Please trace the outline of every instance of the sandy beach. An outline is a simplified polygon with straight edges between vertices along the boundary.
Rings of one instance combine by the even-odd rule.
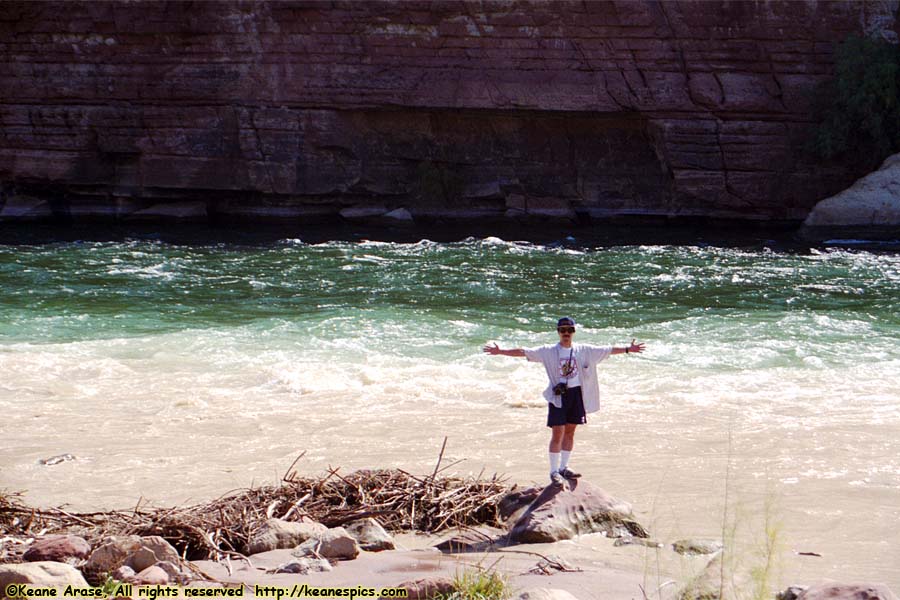
[[[257,553],[246,557],[224,556],[222,560],[194,560],[183,572],[192,572],[192,582],[181,581],[186,587],[212,589],[242,587],[244,596],[275,598],[279,590],[296,590],[296,586],[337,589],[347,588],[385,590],[420,580],[453,581],[466,574],[497,573],[504,579],[507,596],[513,598],[536,588],[564,590],[580,600],[621,600],[627,598],[671,598],[710,561],[710,556],[680,556],[669,547],[650,548],[638,545],[621,545],[604,533],[582,535],[577,538],[550,543],[515,544],[504,547],[498,546],[479,551],[451,553],[439,550],[436,545],[455,536],[473,534],[473,527],[448,529],[440,534],[402,533],[392,536],[395,549],[378,552],[361,551],[353,560],[331,560],[332,570],[307,574],[277,573],[278,568],[297,560],[301,554],[298,549],[284,548]],[[134,585],[130,595],[136,598],[185,597],[184,590],[173,581],[156,584]],[[0,541],[0,547],[9,548],[14,538],[7,537]],[[498,535],[502,530],[480,527],[478,531]],[[0,582],[7,583],[9,578],[0,565]],[[21,541],[32,543],[47,536],[38,535]],[[79,561],[84,572],[85,562]]]
[[[185,588],[206,588],[198,594],[233,588],[245,596],[265,598],[306,597],[357,590],[359,597],[389,597],[398,588],[411,589],[411,582],[449,585],[479,574],[497,576],[503,580],[503,595],[488,598],[532,598],[549,590],[561,590],[580,600],[663,599],[682,597],[685,589],[715,560],[724,560],[724,574],[740,591],[726,598],[772,597],[784,587],[778,580],[780,555],[756,556],[734,540],[728,538],[723,551],[715,539],[694,538],[696,547],[709,542],[714,548],[691,552],[676,551],[674,542],[632,520],[632,507],[584,480],[569,480],[561,487],[532,488],[500,487],[492,480],[415,477],[400,471],[365,471],[339,476],[333,473],[318,480],[292,480],[284,487],[248,491],[234,502],[244,517],[242,522],[226,522],[226,514],[234,515],[234,507],[212,502],[203,508],[169,509],[151,513],[69,513],[60,509],[43,510],[28,519],[42,529],[27,535],[9,535],[0,540],[3,563],[38,560],[20,552],[33,551],[64,529],[41,526],[63,516],[74,532],[89,532],[93,550],[78,557],[54,558],[76,567],[95,587],[110,579],[134,584],[134,589],[114,593],[139,598],[190,597]],[[305,505],[323,522],[349,522],[355,515],[374,514],[405,485],[408,494],[419,495],[422,512],[453,514],[453,505],[479,507],[482,498],[490,498],[504,520],[501,527],[473,524],[443,528],[437,533],[376,530],[390,542],[384,551],[366,545],[368,536],[350,526],[327,528],[300,511],[288,520],[270,518],[276,508],[287,517],[313,494],[321,496]],[[199,531],[188,514],[192,511],[217,530],[204,533],[208,549],[222,548],[217,557],[184,562],[192,543],[181,535],[188,530]],[[4,533],[21,532],[25,507],[5,504],[5,515],[20,514],[4,526]],[[404,512],[409,506],[395,501],[384,521],[416,519],[414,501],[412,514]],[[224,549],[237,543],[234,534],[255,522],[240,553]],[[0,565],[0,584],[24,581],[3,570],[9,565]],[[320,512],[328,498],[341,500],[332,512]],[[354,546],[334,551],[332,535]],[[817,580],[790,582],[807,587],[821,582]],[[348,499],[357,492],[371,504]],[[290,538],[302,529],[305,542]],[[523,523],[533,530],[528,538],[522,532]],[[141,537],[122,537],[127,532],[143,532]],[[246,505],[247,497],[256,498],[257,507]],[[117,531],[115,541],[100,531]],[[455,496],[454,504],[441,503],[441,499]],[[104,524],[84,529],[91,522]],[[167,538],[147,536],[155,532]],[[247,520],[248,508],[255,516]]]
[[[655,568],[645,564],[650,550],[642,547],[613,547],[613,541],[598,535],[585,536],[577,542],[560,542],[553,544],[526,544],[495,552],[447,555],[434,548],[435,544],[445,537],[416,534],[405,534],[395,538],[398,550],[378,553],[363,553],[355,560],[338,562],[331,572],[307,576],[284,574],[266,574],[265,570],[275,568],[291,559],[291,550],[276,550],[252,556],[252,566],[242,561],[233,561],[231,575],[224,564],[198,560],[195,564],[206,573],[221,581],[249,586],[260,585],[291,586],[304,583],[321,587],[354,587],[358,585],[377,588],[392,587],[404,582],[426,578],[445,577],[451,578],[467,570],[475,571],[491,567],[508,577],[511,589],[516,593],[532,588],[548,588],[566,590],[580,600],[618,600],[642,597],[641,586],[651,595],[658,585],[663,584],[663,598],[670,597],[676,586],[669,574],[656,572]],[[541,561],[541,556],[556,556],[564,559],[580,571],[540,575],[527,572]],[[698,557],[691,560],[694,566],[703,567],[710,557]]]

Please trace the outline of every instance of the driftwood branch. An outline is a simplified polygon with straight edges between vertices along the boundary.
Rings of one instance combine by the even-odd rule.
[[[337,526],[356,519],[373,516],[389,531],[412,530],[436,532],[460,526],[501,525],[498,504],[510,489],[504,478],[495,475],[489,479],[440,476],[443,447],[434,471],[423,479],[399,470],[362,470],[341,476],[335,467],[319,478],[300,478],[290,469],[280,485],[235,490],[210,502],[186,507],[154,509],[141,502],[128,510],[82,513],[57,508],[39,509],[25,505],[18,494],[0,494],[0,536],[34,537],[33,528],[48,533],[74,533],[94,544],[106,535],[159,535],[171,543],[181,555],[190,559],[238,557],[246,553],[250,539],[269,517],[284,511],[282,519],[295,521],[311,519],[329,526]],[[25,546],[21,544],[1,544],[0,563],[15,561]]]

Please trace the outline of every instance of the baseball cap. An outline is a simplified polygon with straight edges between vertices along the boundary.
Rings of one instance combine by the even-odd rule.
[[[577,325],[574,319],[570,317],[564,317],[559,319],[557,323],[557,327],[566,326],[571,326],[573,327]]]

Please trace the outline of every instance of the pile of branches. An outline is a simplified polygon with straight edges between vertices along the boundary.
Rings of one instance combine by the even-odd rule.
[[[512,490],[499,476],[467,478],[438,476],[437,467],[433,475],[419,478],[401,470],[359,470],[342,477],[335,468],[320,478],[302,478],[290,470],[280,485],[233,491],[211,502],[183,508],[149,509],[136,506],[133,510],[84,513],[67,512],[61,508],[39,509],[26,506],[16,494],[0,496],[0,536],[31,536],[55,533],[69,533],[84,536],[93,546],[107,535],[157,535],[163,537],[188,559],[211,558],[217,560],[229,555],[244,555],[254,532],[268,519],[273,517],[289,521],[313,520],[332,528],[364,517],[373,517],[389,531],[411,530],[433,533],[460,526],[501,525],[500,500]],[[18,558],[7,550],[0,558],[0,562],[10,562]]]

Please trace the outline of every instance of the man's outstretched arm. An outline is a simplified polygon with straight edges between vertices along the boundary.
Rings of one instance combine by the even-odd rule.
[[[525,350],[520,348],[506,350],[499,348],[495,342],[493,345],[486,345],[482,348],[484,352],[491,355],[500,355],[516,357],[525,357]]]
[[[641,353],[645,350],[645,343],[640,343],[636,344],[634,338],[631,343],[628,347],[613,347],[611,354],[615,355],[618,354]]]

